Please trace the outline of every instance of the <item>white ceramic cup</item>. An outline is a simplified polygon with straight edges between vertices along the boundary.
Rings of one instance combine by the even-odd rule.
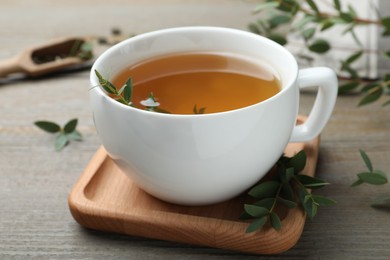
[[[124,41],[110,48],[99,57],[92,67],[90,81],[92,86],[100,85],[93,70],[97,70],[104,75],[115,75],[130,65],[151,58],[173,53],[201,51],[224,52],[243,55],[266,63],[273,68],[282,84],[282,90],[274,96],[262,102],[243,108],[219,113],[196,115],[182,115],[155,113],[123,105],[107,96],[101,88],[91,88],[90,95],[95,125],[102,142],[109,155],[121,169],[125,173],[143,190],[156,197],[169,202],[190,205],[200,205],[216,203],[232,198],[246,190],[260,180],[281,156],[288,142],[303,142],[313,139],[322,131],[332,112],[337,94],[337,77],[331,69],[320,67],[299,70],[295,59],[287,50],[278,44],[263,37],[247,32],[233,29],[212,27],[183,27],[162,30],[139,35]],[[318,86],[317,98],[309,116],[304,124],[295,127],[299,104],[299,89]]]

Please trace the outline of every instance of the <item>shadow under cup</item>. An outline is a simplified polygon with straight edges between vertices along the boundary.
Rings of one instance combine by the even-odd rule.
[[[220,202],[238,195],[260,180],[280,157],[289,140],[294,127],[298,109],[299,90],[297,84],[298,68],[294,57],[280,45],[258,35],[234,29],[207,27],[182,27],[163,30],[136,36],[118,44],[109,49],[98,58],[92,68],[90,81],[92,86],[100,85],[94,71],[104,72],[103,75],[115,75],[130,65],[155,57],[171,54],[187,52],[223,52],[239,54],[269,65],[273,68],[282,85],[281,91],[274,96],[260,103],[239,109],[219,113],[198,115],[180,115],[155,113],[138,109],[123,105],[109,97],[99,88],[93,88],[90,92],[90,97],[96,129],[104,147],[115,162],[138,186],[155,197],[174,203],[190,205],[202,205]]]

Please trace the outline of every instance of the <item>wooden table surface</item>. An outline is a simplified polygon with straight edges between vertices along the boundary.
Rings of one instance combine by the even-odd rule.
[[[88,69],[76,73],[62,74],[38,79],[0,80],[0,259],[18,258],[25,259],[63,258],[68,259],[90,258],[95,259],[146,259],[161,258],[196,259],[225,257],[229,259],[257,257],[230,251],[106,233],[84,229],[75,222],[69,211],[67,199],[72,187],[101,143],[94,128],[88,98]],[[375,167],[390,172],[390,106],[382,108],[379,103],[357,109],[360,96],[344,96],[338,98],[334,113],[322,136],[317,176],[330,181],[332,185],[315,193],[331,197],[338,202],[335,206],[320,209],[316,218],[312,221],[308,220],[301,238],[294,248],[276,257],[336,259],[348,259],[366,258],[371,259],[390,258],[390,211],[371,208],[370,203],[373,197],[390,191],[390,185],[350,187],[356,178],[356,173],[365,169],[358,150],[363,148],[372,158]],[[10,57],[26,47],[42,43],[53,38],[69,35],[109,35],[112,27],[120,27],[125,34],[139,33],[168,27],[188,25],[212,25],[246,29],[246,25],[254,19],[250,13],[254,5],[253,1],[204,0],[128,1],[123,0],[97,1],[2,0],[0,4],[0,60]],[[45,119],[63,123],[72,118],[79,118],[78,128],[85,138],[82,142],[72,143],[61,152],[54,152],[53,137],[39,130],[33,125],[33,121]],[[302,94],[301,113],[307,113],[314,99],[312,94]],[[388,49],[388,43],[380,42],[383,48]]]

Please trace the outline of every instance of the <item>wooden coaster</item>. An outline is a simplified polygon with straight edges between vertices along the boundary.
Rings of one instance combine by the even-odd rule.
[[[306,216],[300,207],[288,210],[280,209],[282,229],[278,232],[268,226],[259,231],[251,233],[245,233],[248,223],[239,219],[245,202],[250,198],[245,194],[225,202],[208,206],[183,206],[171,204],[152,197],[139,188],[116,166],[102,146],[95,154],[71,192],[69,198],[69,206],[74,219],[81,225],[87,228],[130,235],[211,247],[235,250],[248,253],[263,254],[276,254],[288,250],[296,244],[302,234]],[[307,164],[303,173],[314,177],[318,154],[319,142],[319,137],[310,142],[289,144],[284,153],[290,157],[301,150],[305,150],[307,154]]]

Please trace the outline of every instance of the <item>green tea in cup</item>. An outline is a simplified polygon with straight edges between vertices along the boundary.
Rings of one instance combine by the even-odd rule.
[[[152,92],[160,110],[174,114],[185,114],[214,113],[227,111],[249,106],[265,100],[277,94],[281,88],[279,80],[274,71],[263,62],[237,54],[218,52],[188,52],[179,53],[152,58],[127,67],[111,79],[115,86],[119,87],[124,85],[130,76],[133,83],[132,105],[141,109],[145,109],[145,102]]]

